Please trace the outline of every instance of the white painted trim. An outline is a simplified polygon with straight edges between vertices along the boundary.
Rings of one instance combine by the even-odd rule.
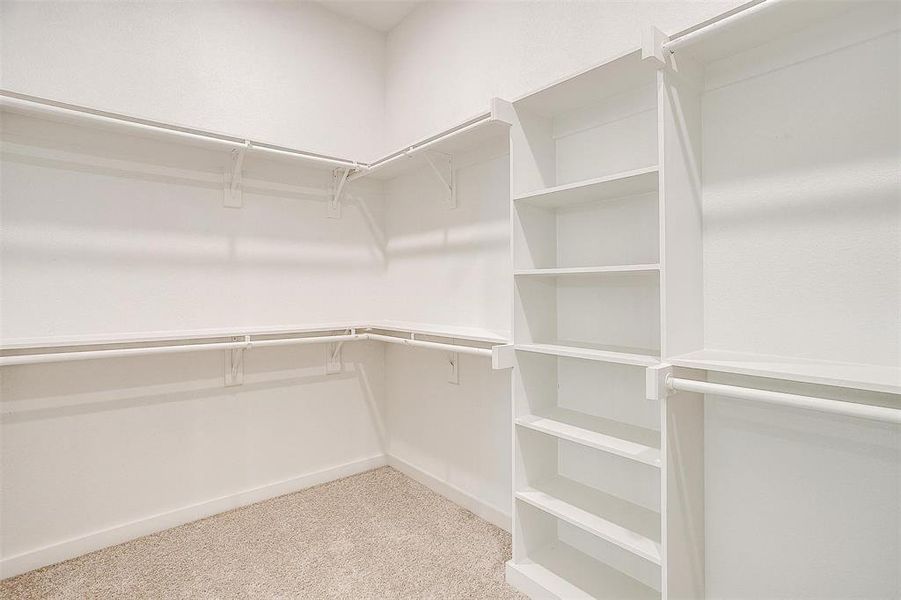
[[[147,517],[23,553],[0,560],[0,577],[6,578],[45,566],[53,564],[167,529],[237,508],[377,468],[387,464],[385,455],[376,455],[251,489]]]
[[[512,528],[512,516],[495,507],[490,505],[455,486],[397,457],[389,455],[387,459],[387,464],[409,477],[428,487],[433,491],[443,496],[454,503],[468,510],[477,516],[509,532]]]

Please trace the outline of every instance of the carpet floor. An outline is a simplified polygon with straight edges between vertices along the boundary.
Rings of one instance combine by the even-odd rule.
[[[390,600],[437,599],[473,599],[496,600],[525,598],[504,583],[504,561],[510,557],[510,535],[391,468],[385,467],[210,517],[1,581],[0,596],[4,599],[217,598]]]

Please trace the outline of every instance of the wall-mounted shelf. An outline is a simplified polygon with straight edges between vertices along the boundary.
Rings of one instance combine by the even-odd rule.
[[[675,34],[663,46],[666,51],[689,56],[702,63],[712,62],[741,52],[806,28],[817,21],[838,16],[854,7],[863,4],[858,0],[833,0],[826,2],[810,2],[794,0],[766,1],[759,0],[749,7],[745,4],[734,10]]]
[[[556,407],[537,412],[536,414],[524,415],[515,420],[516,425],[599,450],[624,458],[656,467],[660,467],[659,433],[641,428],[566,409]]]
[[[183,143],[222,150],[237,150],[263,154],[273,157],[292,160],[311,168],[326,169],[342,168],[354,170],[365,167],[362,163],[348,159],[336,157],[218,132],[187,126],[169,123],[67,103],[6,90],[0,90],[0,108],[4,111],[64,123],[79,125],[89,125],[127,134],[160,139],[175,139]]]
[[[9,366],[146,355],[217,350],[246,350],[263,347],[345,342],[370,340],[468,354],[491,357],[494,368],[501,368],[505,362],[497,357],[506,344],[505,338],[491,332],[470,328],[459,328],[418,324],[413,327],[405,325],[394,327],[385,322],[368,324],[355,322],[283,327],[273,327],[238,329],[217,329],[101,335],[15,339],[4,341],[0,347],[0,366]],[[417,335],[429,338],[418,340]]]
[[[786,357],[712,350],[702,350],[673,357],[666,361],[676,366],[720,372],[855,389],[895,394],[901,394],[901,367],[824,361]]]
[[[539,482],[516,493],[515,497],[649,561],[658,566],[661,561],[661,550],[659,541],[660,533],[660,514],[560,476]]]
[[[367,165],[366,169],[352,176],[352,180],[365,177],[383,180],[388,180],[414,169],[429,168],[427,163],[420,157],[425,153],[434,153],[452,157],[457,154],[475,149],[490,140],[508,136],[511,123],[505,109],[506,103],[494,98],[491,110],[448,129],[426,138],[400,150],[394,152]]]
[[[634,195],[656,191],[658,183],[658,168],[653,166],[558,186],[535,191],[515,196],[515,201],[541,207],[554,208]]]
[[[618,265],[586,267],[549,268],[543,269],[526,269],[513,271],[515,276],[541,276],[548,277],[582,275],[595,275],[607,273],[637,272],[648,271],[659,271],[660,267],[659,264],[638,264],[634,265]]]

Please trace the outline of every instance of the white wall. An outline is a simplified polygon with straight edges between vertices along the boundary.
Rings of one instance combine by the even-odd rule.
[[[744,0],[715,0],[702,2],[625,0],[621,1],[533,1],[519,2],[431,2],[422,4],[388,34],[386,62],[386,136],[390,147],[397,147],[441,130],[486,110],[492,96],[512,100],[571,74],[599,63],[608,57],[639,46],[641,30],[647,22],[668,33],[674,33],[742,4]]]
[[[509,220],[509,146],[506,134],[469,153],[456,156],[457,209],[449,210],[443,202],[445,190],[423,160],[416,169],[388,183],[385,188],[386,255],[383,318],[485,329],[509,336],[512,283]],[[459,384],[448,383],[449,358],[446,353],[390,347],[385,354],[385,414],[392,462],[476,513],[509,530],[511,502],[510,371],[493,371],[487,358],[460,355]]]
[[[0,88],[88,106],[238,135],[327,154],[369,161],[380,145],[383,104],[384,35],[331,13],[314,2],[53,2],[5,1],[0,4],[2,66]]]
[[[229,155],[185,145],[60,124],[4,113],[0,191],[3,231],[0,264],[2,275],[0,334],[7,343],[15,338],[270,326],[371,319],[378,308],[371,301],[384,269],[383,218],[379,191],[355,187],[340,219],[326,219],[326,196],[264,190],[247,183],[254,179],[325,193],[331,174],[250,157],[245,164],[244,209],[223,208],[222,171]],[[241,387],[224,387],[225,355],[216,352],[3,368],[0,392],[0,531],[3,577],[229,508],[382,464],[386,437],[379,416],[383,398],[384,353],[380,343],[346,344],[343,374],[325,375],[325,346],[256,349],[246,352],[245,381]]]

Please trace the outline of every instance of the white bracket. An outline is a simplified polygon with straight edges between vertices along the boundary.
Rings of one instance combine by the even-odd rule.
[[[672,378],[673,370],[672,366],[666,363],[646,368],[646,400],[662,400],[673,393],[673,390],[669,387],[668,382]]]
[[[448,378],[448,382],[459,386],[459,353],[455,352],[448,352],[448,357],[450,368]]]
[[[349,175],[355,169],[349,168],[339,168],[333,169],[332,184],[332,193],[329,199],[327,216],[330,218],[341,218],[341,196]]]
[[[437,156],[441,166],[429,155],[429,151],[423,151],[422,155],[440,181],[446,191],[445,204],[449,210],[457,207],[455,171],[453,156],[435,151],[430,151]],[[447,172],[446,175],[442,169],[442,165]]]
[[[342,357],[341,350],[344,342],[342,342],[328,344],[326,350],[326,363],[325,368],[326,374],[336,374],[342,372]]]
[[[231,151],[231,164],[226,173],[224,181],[224,191],[223,206],[230,208],[243,208],[242,168],[246,152],[252,147],[249,141],[245,141],[245,145],[241,148],[236,148]]]
[[[226,351],[225,372],[225,387],[242,385],[244,381],[244,355],[245,349],[251,347],[250,335],[240,337],[233,337],[232,341],[237,342],[244,341],[246,347]]]

